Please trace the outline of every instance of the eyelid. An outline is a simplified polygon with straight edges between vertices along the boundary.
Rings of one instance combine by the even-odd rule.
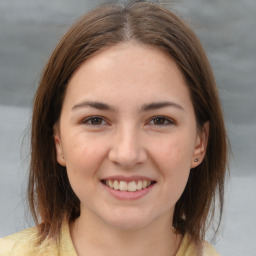
[[[169,117],[158,115],[159,116],[155,116],[151,117],[148,123],[148,124],[156,126],[167,126],[176,125],[176,121],[173,119]],[[166,124],[151,124],[149,123],[153,121],[158,118],[161,119],[165,119],[165,121],[169,122]]]
[[[161,115],[157,115],[150,118],[146,123],[146,124],[155,126],[160,127],[162,127],[175,125],[178,123],[172,118]],[[89,116],[85,118],[83,118],[80,122],[80,124],[82,124],[94,127],[98,127],[103,126],[110,125],[110,124],[106,118],[102,116],[98,115],[92,115],[94,116]],[[98,124],[91,124],[88,122],[94,119],[95,118],[102,119],[100,120],[104,123]],[[164,122],[168,122],[167,123],[161,124],[150,123],[152,122],[158,118],[160,119],[164,119]]]
[[[94,116],[89,116],[87,117],[82,119],[80,123],[85,125],[98,127],[106,125],[109,125],[108,121],[105,120],[107,119],[102,116],[96,115],[92,115]],[[89,124],[88,122],[92,120],[93,118],[97,118],[101,119],[104,123],[105,124],[97,124],[99,125],[95,124]]]

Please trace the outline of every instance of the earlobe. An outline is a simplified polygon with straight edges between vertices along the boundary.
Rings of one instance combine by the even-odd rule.
[[[56,158],[58,159],[56,159],[59,164],[63,166],[66,166],[66,164],[63,153],[61,140],[59,131],[57,127],[54,127],[54,138],[56,153]]]
[[[197,136],[196,141],[194,152],[191,163],[191,168],[194,168],[201,164],[201,163],[203,160],[207,150],[208,139],[209,135],[209,131],[210,127],[209,126],[209,122],[206,122],[198,132]]]

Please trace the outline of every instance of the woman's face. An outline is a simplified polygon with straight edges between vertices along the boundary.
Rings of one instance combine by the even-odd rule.
[[[137,229],[161,221],[171,224],[175,205],[184,190],[191,169],[200,163],[204,156],[206,145],[207,132],[201,132],[197,130],[195,115],[189,92],[183,77],[174,61],[161,50],[148,46],[136,44],[120,44],[103,50],[82,64],[70,79],[63,105],[59,123],[55,126],[55,140],[58,163],[66,167],[70,183],[81,204],[81,215],[86,214],[94,220],[120,229]],[[196,157],[199,161],[195,162]]]

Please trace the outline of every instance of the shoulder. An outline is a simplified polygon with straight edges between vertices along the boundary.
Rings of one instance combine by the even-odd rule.
[[[13,256],[11,255],[20,256],[27,256],[38,255],[42,256],[46,255],[49,250],[53,253],[54,244],[49,241],[44,241],[43,245],[39,243],[37,228],[33,227],[14,234],[0,239],[0,256]],[[53,255],[55,254],[50,254]]]
[[[215,249],[212,245],[207,242],[203,242],[202,255],[205,256],[220,256],[220,255]]]
[[[0,256],[5,256],[14,254],[13,252],[17,250],[17,248],[21,249],[21,251],[24,251],[27,246],[29,244],[33,244],[36,236],[36,228],[30,228],[6,237],[0,239]],[[23,255],[27,255],[25,254],[20,254]]]
[[[199,247],[194,244],[191,240],[187,234],[183,237],[178,253],[177,252],[176,256],[195,256],[199,254],[199,255],[206,256],[220,256],[211,244],[205,241],[203,241],[201,245]]]

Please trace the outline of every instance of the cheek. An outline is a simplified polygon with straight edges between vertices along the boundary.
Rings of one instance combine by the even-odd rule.
[[[186,185],[190,171],[191,160],[193,153],[193,147],[191,141],[185,136],[180,136],[176,135],[178,136],[173,136],[168,139],[168,138],[161,142],[160,146],[155,149],[154,158],[161,176],[163,180],[165,190],[173,190],[173,196],[181,195]]]
[[[188,137],[183,134],[179,135],[180,134],[176,134],[174,135],[169,136],[171,137],[166,138],[160,142],[158,147],[155,147],[154,152],[155,150],[155,159],[159,159],[159,162],[163,164],[166,163],[166,165],[170,168],[176,166],[174,167],[190,166],[190,162],[193,155],[193,145],[192,141]]]
[[[68,141],[70,142],[65,144],[65,148],[64,155],[66,162],[67,171],[71,175],[85,176],[90,175],[96,171],[98,166],[101,162],[105,155],[106,148],[99,140],[95,139],[91,139],[84,136],[72,136]]]
[[[91,190],[98,181],[97,176],[97,171],[104,158],[105,154],[104,145],[98,145],[101,143],[97,143],[97,140],[93,140],[76,137],[71,139],[71,143],[67,144],[65,148],[66,164],[67,174],[72,188],[75,193],[80,200],[80,201],[84,201],[84,199],[88,200],[87,196],[91,194]]]

